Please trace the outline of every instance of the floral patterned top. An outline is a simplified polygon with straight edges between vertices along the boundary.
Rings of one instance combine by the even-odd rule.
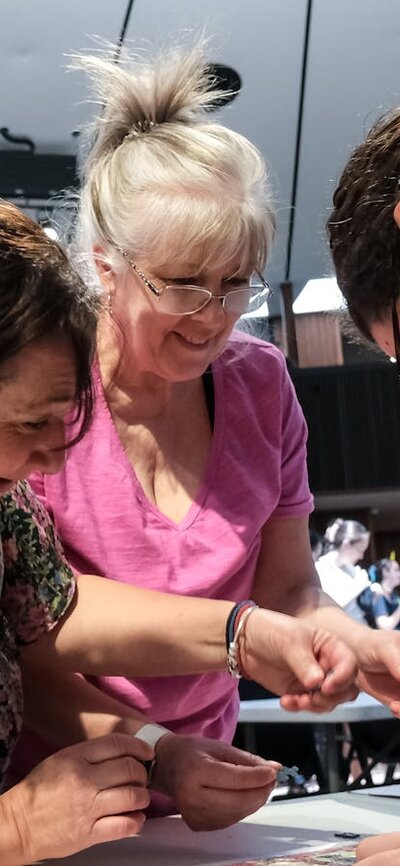
[[[75,591],[74,576],[64,557],[61,546],[49,516],[27,483],[23,481],[16,484],[9,493],[0,498],[0,784],[3,778],[22,723],[22,693],[19,654],[19,646],[33,642],[43,633],[52,629],[68,608]]]

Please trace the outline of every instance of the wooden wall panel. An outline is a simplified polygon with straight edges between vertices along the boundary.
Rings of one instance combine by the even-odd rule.
[[[342,341],[338,321],[331,315],[324,313],[307,314],[297,315],[295,321],[299,367],[314,367],[335,366],[343,364],[343,356]]]

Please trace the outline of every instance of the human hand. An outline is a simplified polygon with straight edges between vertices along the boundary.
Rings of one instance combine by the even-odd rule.
[[[400,866],[400,832],[389,833],[367,838],[358,845],[356,850],[357,858],[357,862],[362,861],[363,866]]]
[[[224,828],[242,819],[264,805],[275,785],[277,773],[282,765],[273,761],[268,761],[235,748],[230,745],[212,739],[189,735],[170,735],[163,736],[156,747],[156,763],[151,786],[170,796],[185,821],[192,830],[212,830]]]
[[[383,703],[389,706],[394,715],[400,717],[400,633],[396,631],[389,631],[370,629],[365,629],[362,638],[353,646],[359,667],[359,672],[357,678],[357,684],[360,689],[367,692]]]
[[[284,708],[291,711],[306,710],[317,712],[327,712],[339,703],[355,699],[358,693],[355,681],[357,670],[356,660],[353,653],[341,639],[325,630],[299,619],[263,609],[254,610],[246,623],[245,634],[241,639],[240,652],[242,666],[246,675],[255,680],[271,691],[281,695],[281,703]]]
[[[96,844],[138,834],[146,820],[142,810],[149,805],[150,799],[147,787],[147,773],[141,761],[152,759],[154,750],[145,743],[125,734],[113,734],[67,748],[55,754],[37,766],[24,780],[0,797],[3,836],[10,837],[10,851],[6,858],[6,862],[17,866],[43,859],[64,857]]]

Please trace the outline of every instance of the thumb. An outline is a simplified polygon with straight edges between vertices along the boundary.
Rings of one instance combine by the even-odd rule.
[[[274,773],[278,772],[282,768],[282,764],[276,761],[265,759],[258,755],[242,750],[230,745],[221,743],[222,748],[218,755],[218,759],[222,761],[240,766],[249,766],[253,767],[258,766],[267,767]]]
[[[318,689],[324,681],[325,673],[316,660],[312,646],[311,637],[304,634],[300,640],[291,641],[286,650],[285,657],[286,664],[289,666],[293,674],[306,691],[310,691],[314,689]]]

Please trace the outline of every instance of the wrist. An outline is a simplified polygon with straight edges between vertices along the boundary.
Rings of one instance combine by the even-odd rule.
[[[170,730],[154,722],[147,722],[138,728],[135,734],[136,738],[141,740],[149,745],[156,750],[156,747],[160,740],[168,734],[172,733]]]
[[[170,746],[173,750],[175,742],[181,738],[169,730],[164,736],[160,737],[155,747],[155,756],[149,772],[149,777],[148,786],[155,790],[166,795],[170,795],[171,786],[170,783],[172,774],[174,770],[174,751],[170,752]]]
[[[154,756],[152,760],[144,762],[147,773],[147,787],[154,787],[154,779],[158,765],[160,753],[160,743],[166,739],[175,736],[171,731],[163,726],[156,723],[147,723],[137,730],[135,737],[150,745],[154,750]]]
[[[248,619],[258,609],[258,605],[252,600],[248,599],[237,604],[231,611],[227,620],[226,629],[227,665],[229,674],[235,678],[240,678],[247,675],[242,658],[245,654],[245,636]]]

